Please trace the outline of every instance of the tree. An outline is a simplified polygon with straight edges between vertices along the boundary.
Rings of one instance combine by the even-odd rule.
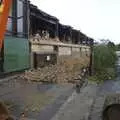
[[[110,48],[114,50],[116,50],[116,46],[115,46],[114,42],[109,41],[107,45],[109,49]]]
[[[116,50],[119,51],[120,51],[120,44],[116,45]]]

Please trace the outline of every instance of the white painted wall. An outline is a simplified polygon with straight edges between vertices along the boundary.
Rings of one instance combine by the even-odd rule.
[[[17,0],[17,17],[21,17],[21,18],[17,20],[17,32],[23,33],[23,16],[22,18],[23,14],[23,2],[21,0]]]
[[[32,45],[32,52],[37,52],[41,53],[50,52],[54,52],[54,47],[53,46],[43,45]]]
[[[8,18],[7,26],[7,30],[10,31],[12,31],[12,19],[10,18]],[[12,6],[9,14],[10,17],[12,17]]]
[[[72,54],[71,47],[59,47],[59,53],[58,54],[59,56],[64,55],[71,55]]]

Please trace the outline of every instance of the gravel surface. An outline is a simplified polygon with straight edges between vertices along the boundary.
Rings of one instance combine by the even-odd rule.
[[[42,120],[45,118],[45,120],[48,120],[54,116],[54,115],[60,107],[68,98],[72,94],[73,90],[73,88],[72,84],[59,85],[55,84],[43,84],[39,83],[27,82],[21,79],[16,79],[16,77],[11,80],[6,80],[0,83],[0,100],[5,102],[8,106],[9,107],[11,112],[15,117],[19,118],[21,113],[26,112],[27,116],[29,119]]]
[[[117,76],[116,80],[107,81],[101,85],[89,84],[85,87],[82,89],[80,94],[76,94],[74,93],[68,100],[60,109],[59,112],[50,120],[102,120],[102,114],[104,106],[105,101],[107,97],[107,96],[113,94],[114,96],[117,92],[118,95],[120,92],[120,65],[120,59],[118,59],[118,60],[116,68]]]
[[[61,107],[59,111],[51,120],[86,120],[88,119],[91,105],[93,104],[94,98],[96,95],[97,89],[97,85],[93,84],[88,84],[86,87],[82,88],[80,94],[77,94],[73,93],[73,95],[68,99],[67,103],[66,103]]]
[[[0,99],[6,101],[6,103],[11,104],[12,108],[12,114],[17,117],[20,117],[20,113],[24,111],[24,105],[26,101],[26,96],[29,96],[37,94],[46,94],[52,95],[52,101],[51,103],[46,105],[38,112],[28,112],[27,115],[28,120],[78,120],[101,120],[101,114],[103,110],[105,100],[107,95],[113,94],[120,93],[120,65],[117,65],[116,69],[117,71],[118,77],[113,81],[107,81],[103,84],[99,85],[89,83],[81,89],[79,94],[76,93],[71,84],[62,85],[50,84],[45,84],[33,83],[29,83],[16,78],[11,81],[7,81],[0,83]]]

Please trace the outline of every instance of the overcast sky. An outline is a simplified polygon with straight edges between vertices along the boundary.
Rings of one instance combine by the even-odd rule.
[[[31,0],[32,3],[36,5],[42,10],[52,15],[57,17],[60,21],[60,22],[64,24],[73,26],[75,28],[80,30],[84,33],[90,37],[94,38],[96,40],[103,39],[109,39],[114,42],[116,43],[120,43],[120,0]]]

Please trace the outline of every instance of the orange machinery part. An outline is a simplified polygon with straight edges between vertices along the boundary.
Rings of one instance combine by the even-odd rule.
[[[7,23],[10,9],[11,8],[12,0],[2,0],[2,5],[1,3],[2,9],[2,10],[0,14],[0,50],[2,48],[2,44],[3,44],[4,37],[6,30]]]

